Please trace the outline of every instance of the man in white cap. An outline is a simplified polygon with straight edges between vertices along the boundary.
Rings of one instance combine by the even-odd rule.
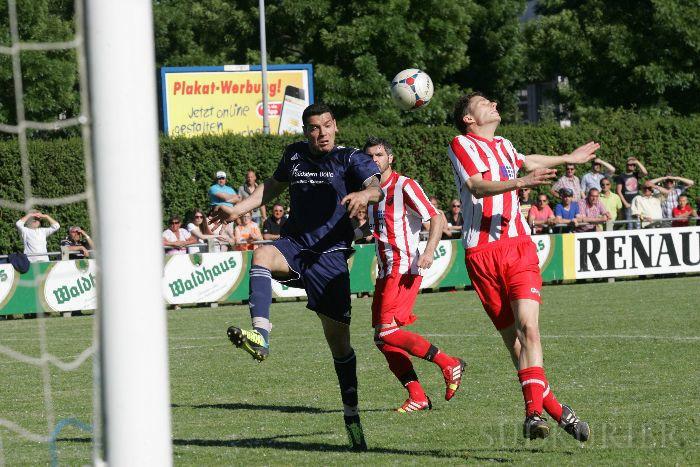
[[[227,180],[226,172],[222,171],[218,171],[216,174],[216,181],[209,189],[208,193],[211,206],[224,206],[233,207],[233,203],[239,202],[241,198],[234,189],[226,184]]]

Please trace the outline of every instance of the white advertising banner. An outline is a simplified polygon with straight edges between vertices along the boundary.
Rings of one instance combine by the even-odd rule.
[[[421,270],[423,278],[421,284],[421,289],[431,287],[435,284],[439,283],[447,272],[448,272],[452,263],[455,252],[453,248],[453,243],[449,241],[440,241],[434,253],[432,266],[428,269]],[[419,251],[423,252],[427,243],[428,242],[422,241],[419,245]]]
[[[2,264],[0,267],[0,305],[4,305],[6,301],[10,297],[11,293],[14,289],[15,281],[15,277],[20,275],[16,275],[14,267],[10,264]]]
[[[625,231],[582,233],[575,234],[574,249],[575,279],[695,272],[700,272],[700,227],[679,227]]]
[[[96,284],[96,262],[92,260],[74,260],[52,263],[44,283],[44,299],[51,310],[58,312],[95,309],[97,301]]]
[[[243,260],[241,252],[227,252],[223,253],[207,253],[191,255],[175,255],[168,257],[164,270],[162,288],[164,297],[167,303],[172,304],[215,302],[225,297],[237,286],[243,271]]]

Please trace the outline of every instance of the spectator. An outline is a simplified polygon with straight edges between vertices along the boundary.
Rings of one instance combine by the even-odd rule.
[[[528,219],[529,211],[532,205],[530,198],[531,190],[530,188],[522,188],[518,190],[518,194],[520,207],[520,211],[524,219]]]
[[[283,206],[279,204],[275,204],[272,209],[272,215],[266,219],[263,225],[263,238],[266,240],[275,240],[280,237],[281,229],[285,222],[286,222],[285,211]]]
[[[186,227],[188,232],[196,239],[196,243],[207,243],[208,240],[213,239],[217,239],[223,241],[227,241],[226,238],[216,234],[212,231],[207,218],[201,210],[195,209],[192,213],[190,220]],[[188,253],[211,252],[219,252],[220,248],[219,245],[214,245],[213,249],[210,251],[207,246],[193,246],[188,248]]]
[[[447,217],[448,227],[451,233],[451,238],[459,238],[461,235],[463,220],[461,212],[461,201],[457,199],[453,199],[450,204],[450,211]]]
[[[679,205],[672,210],[672,216],[674,220],[672,222],[672,227],[682,227],[689,226],[689,217],[698,217],[696,212],[689,203],[688,197],[685,195],[679,195]]]
[[[631,213],[633,217],[639,219],[642,223],[642,228],[650,227],[654,227],[658,226],[658,220],[662,218],[662,212],[661,203],[659,199],[653,195],[654,184],[648,182],[643,186],[641,195],[636,196],[632,201],[631,208]]]
[[[434,196],[429,197],[429,201],[435,208],[438,213],[442,215],[444,228],[443,227],[442,239],[448,239],[452,237],[452,232],[449,227],[444,211],[440,210],[438,199]],[[426,232],[429,231],[429,222],[422,224],[422,231]]]
[[[623,206],[620,196],[612,192],[612,184],[609,178],[606,177],[600,180],[601,189],[600,196],[600,201],[606,209],[609,214],[611,220],[613,221],[617,220],[619,212],[620,212]]]
[[[163,244],[168,255],[183,254],[187,251],[186,246],[196,242],[196,239],[188,231],[181,227],[181,221],[179,217],[174,216],[169,219],[169,228],[163,231]]]
[[[246,174],[245,183],[239,187],[238,193],[242,199],[248,198],[253,192],[258,185],[256,173],[252,170],[248,170]],[[267,217],[266,213],[266,209],[264,205],[261,205],[261,207],[253,210],[251,213],[253,222],[261,226]]]
[[[603,178],[608,177],[608,178],[613,176],[615,172],[615,168],[610,164],[599,158],[595,158],[592,163],[591,171],[584,174],[581,180],[581,188],[582,192],[587,194],[591,188],[596,188],[600,193],[601,187],[600,183]],[[601,173],[602,166],[606,167],[605,174]]]
[[[222,171],[218,171],[216,174],[216,181],[209,189],[208,193],[211,207],[219,205],[231,207],[241,199],[234,189],[226,184],[227,180],[226,172]]]
[[[357,225],[355,228],[357,232],[358,228],[361,232],[368,221],[367,216],[367,211],[359,211],[357,215],[356,222],[357,220]],[[372,243],[373,239],[373,235],[371,233],[368,235],[360,238],[355,241],[355,243]],[[368,226],[363,230],[369,231]]]
[[[694,185],[694,181],[686,178],[669,175],[649,180],[649,183],[656,185],[662,181],[662,186],[654,186],[655,190],[662,194],[663,198],[661,203],[663,219],[669,219],[673,217],[673,211],[679,204],[679,198],[686,190]]]
[[[528,214],[528,222],[532,228],[533,234],[550,233],[551,227],[555,222],[555,217],[554,213],[548,204],[548,199],[545,193],[538,195],[537,204],[532,206]]]
[[[44,262],[49,261],[48,255],[32,256],[32,254],[39,253],[47,253],[47,237],[56,232],[60,227],[59,223],[55,221],[52,217],[37,211],[28,213],[16,222],[16,226],[21,236],[24,246],[24,253],[27,255],[30,262]],[[41,219],[46,219],[50,226],[48,227],[41,227]]]
[[[579,179],[575,174],[575,164],[566,164],[565,174],[556,181],[551,188],[551,193],[555,198],[559,198],[559,191],[563,188],[567,188],[571,189],[574,195],[574,201],[580,200],[584,195],[581,189],[581,183]]]
[[[597,230],[602,230],[601,224],[603,224],[610,220],[610,215],[600,200],[600,192],[595,188],[590,189],[586,198],[586,199],[578,201],[579,207],[580,222],[575,229],[578,232],[589,232]]]
[[[94,249],[94,244],[90,236],[86,233],[78,226],[71,226],[68,231],[68,235],[60,243],[61,247],[66,247],[68,250],[74,252],[69,254],[69,259],[80,259],[90,257],[89,251]]]
[[[235,250],[242,251],[249,250],[253,250],[258,246],[253,244],[253,242],[263,240],[262,234],[257,224],[252,221],[252,214],[249,212],[240,217],[240,224],[236,226],[234,230]]]
[[[625,172],[619,175],[616,179],[616,191],[623,204],[625,220],[631,221],[633,217],[631,209],[631,204],[634,198],[639,195],[639,186],[640,174],[644,176],[649,175],[644,165],[633,156],[627,159]],[[627,227],[629,229],[635,228],[636,223],[632,222],[628,222]]]
[[[556,218],[555,220],[556,224],[566,224],[568,225],[560,230],[563,232],[571,232],[577,225],[579,217],[579,206],[578,202],[573,202],[573,191],[567,188],[562,188],[559,193],[562,202],[557,204],[554,211]]]

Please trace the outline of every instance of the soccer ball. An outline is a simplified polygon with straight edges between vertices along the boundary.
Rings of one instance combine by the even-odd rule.
[[[434,88],[431,78],[424,72],[418,69],[407,69],[398,73],[393,79],[391,83],[391,94],[394,101],[399,108],[403,110],[415,110],[428,104],[433,96]]]

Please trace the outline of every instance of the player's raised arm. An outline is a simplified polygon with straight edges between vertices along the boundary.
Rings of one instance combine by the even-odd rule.
[[[383,200],[384,194],[380,187],[379,179],[376,175],[372,175],[363,182],[363,189],[357,192],[350,193],[341,200],[341,204],[345,205],[351,218],[356,217],[358,212],[365,210],[369,204],[375,204]]]
[[[523,165],[525,170],[530,171],[540,168],[549,168],[564,164],[582,164],[590,161],[596,158],[595,152],[600,148],[600,144],[592,141],[577,148],[569,154],[565,154],[560,156],[549,156],[534,154],[526,156]]]
[[[214,224],[218,224],[222,222],[227,222],[235,220],[243,214],[257,208],[266,203],[278,197],[287,187],[288,183],[279,181],[272,177],[270,177],[256,187],[251,195],[232,207],[219,205],[214,208],[211,214],[211,219]]]
[[[484,180],[480,172],[471,176],[464,182],[467,186],[474,197],[478,199],[489,196],[494,196],[522,188],[533,187],[541,185],[549,184],[556,175],[556,170],[547,168],[539,168],[532,171],[523,177],[502,181],[494,181]]]

